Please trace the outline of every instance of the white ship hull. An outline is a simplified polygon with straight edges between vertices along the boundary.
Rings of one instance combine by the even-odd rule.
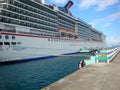
[[[72,1],[68,1],[68,3],[63,7],[57,7],[56,5],[52,5],[42,4],[42,2],[37,2],[34,0],[27,0],[29,1],[23,0],[2,0],[0,3],[0,62],[18,61],[31,60],[39,59],[54,56],[58,56],[62,54],[71,54],[79,52],[83,49],[96,49],[103,48],[105,43],[105,35],[101,32],[97,30],[87,23],[73,16],[69,9],[73,4],[73,2]]]
[[[0,34],[2,37],[0,40],[0,42],[4,43],[0,47],[0,62],[12,61],[31,60],[39,59],[48,57],[53,56],[57,56],[63,54],[70,54],[78,52],[80,52],[81,49],[86,49],[97,48],[101,48],[105,45],[102,42],[88,41],[74,40],[70,39],[56,38],[52,38],[45,36],[35,36],[27,34],[18,34],[12,33],[0,32]],[[5,40],[6,35],[10,38],[6,39]],[[12,39],[12,36],[15,36],[15,39]]]

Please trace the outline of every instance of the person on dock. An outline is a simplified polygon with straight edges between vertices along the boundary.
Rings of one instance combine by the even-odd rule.
[[[80,70],[81,68],[81,66],[82,60],[80,60],[79,67]]]
[[[83,68],[86,64],[85,64],[84,60],[80,60],[79,67],[79,69]]]
[[[84,67],[86,65],[84,60],[83,59],[81,66]]]
[[[93,57],[95,54],[95,52],[93,50],[91,54]]]

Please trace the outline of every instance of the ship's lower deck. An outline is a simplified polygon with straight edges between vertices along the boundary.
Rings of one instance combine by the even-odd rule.
[[[39,59],[52,56],[57,56],[63,54],[67,54],[79,52],[82,49],[88,49],[97,48],[101,48],[105,45],[102,42],[88,41],[77,40],[62,38],[49,37],[43,36],[38,36],[23,34],[19,34],[4,32],[0,32],[0,37],[1,35],[0,42],[0,62],[10,61],[19,60],[28,60]]]

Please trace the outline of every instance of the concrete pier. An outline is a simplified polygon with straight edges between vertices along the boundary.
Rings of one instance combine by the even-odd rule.
[[[116,57],[112,60],[112,62],[108,64],[106,63],[97,63],[90,65],[89,65],[85,67],[80,70],[79,70],[56,82],[42,89],[43,90],[120,90],[120,52],[119,52]]]

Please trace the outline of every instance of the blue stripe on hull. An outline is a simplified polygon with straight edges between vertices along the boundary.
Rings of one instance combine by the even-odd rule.
[[[64,55],[68,55],[77,54],[81,52],[75,52],[71,53],[63,54]]]
[[[22,62],[33,61],[37,60],[41,60],[50,58],[59,57],[57,56],[44,56],[46,57],[42,57],[30,58],[17,60],[11,61],[13,60],[10,61],[0,62],[0,64],[4,64],[2,65],[6,64],[11,64],[16,63],[20,62],[18,63]],[[61,54],[64,55],[68,55],[77,54],[81,52],[73,52],[74,53]]]

